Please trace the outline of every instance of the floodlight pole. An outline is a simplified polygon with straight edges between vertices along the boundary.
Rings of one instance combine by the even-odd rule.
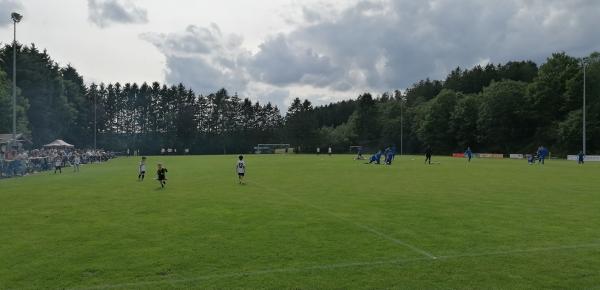
[[[582,117],[583,117],[582,122],[582,149],[584,156],[586,153],[586,68],[587,64],[584,59],[583,64],[583,103],[582,112],[583,110]]]
[[[94,151],[96,151],[97,147],[97,109],[97,95],[95,92],[94,97]]]
[[[404,97],[400,91],[399,90],[395,90],[395,99],[400,101],[400,119],[401,117],[400,123],[401,121],[400,128],[400,156],[403,156],[403,111],[404,101]]]
[[[401,122],[400,135],[401,133],[400,140],[400,156],[403,156],[403,111],[404,101],[402,96],[400,99],[400,112]]]
[[[13,146],[17,144],[16,137],[17,133],[15,132],[17,131],[16,126],[16,49],[17,45],[16,38],[16,25],[18,21],[19,20],[14,17],[13,18],[14,28],[13,51],[13,83],[12,92],[13,114],[13,118],[12,122],[13,127],[12,138]]]

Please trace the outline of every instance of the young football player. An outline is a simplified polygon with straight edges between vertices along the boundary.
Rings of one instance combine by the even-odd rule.
[[[166,184],[166,183],[167,177],[166,179],[166,174],[168,171],[167,169],[162,166],[163,165],[159,163],[158,166],[157,175],[157,179],[163,189]]]
[[[142,158],[139,164],[138,169],[138,181],[143,181],[145,177],[146,169],[146,157],[142,157]]]
[[[244,157],[241,155],[237,158],[239,159],[236,165],[236,172],[238,176],[239,184],[244,184],[244,181],[243,181],[245,174],[246,165],[244,159],[243,161]]]

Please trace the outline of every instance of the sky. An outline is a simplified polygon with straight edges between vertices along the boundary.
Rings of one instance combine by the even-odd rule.
[[[554,52],[564,51],[578,58],[600,50],[600,1],[594,0],[229,0],[212,1],[168,0],[0,0],[0,40],[4,44],[12,41],[11,11],[17,11],[25,16],[17,27],[18,41],[45,49],[61,65],[71,64],[82,74],[87,82],[158,82],[170,84],[182,83],[199,94],[207,95],[223,87],[232,93],[263,102],[271,102],[284,110],[294,97],[307,98],[317,105],[355,97],[366,91],[376,94],[405,88],[422,79],[443,79],[447,73],[458,66],[468,68],[478,64],[499,63],[514,60],[532,60],[540,64]]]

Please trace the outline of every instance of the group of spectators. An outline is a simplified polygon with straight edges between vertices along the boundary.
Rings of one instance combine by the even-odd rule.
[[[4,152],[0,152],[0,178],[8,178],[18,176],[24,176],[33,173],[54,170],[57,166],[64,167],[70,167],[76,164],[85,164],[97,162],[105,162],[115,157],[113,153],[102,150],[54,149],[36,149],[34,150],[11,150]]]

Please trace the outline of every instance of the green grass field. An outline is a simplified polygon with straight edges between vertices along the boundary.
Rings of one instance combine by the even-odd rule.
[[[377,288],[505,288],[592,288],[600,286],[600,163],[578,166],[575,162],[550,161],[544,166],[528,166],[525,160],[474,160],[470,165],[463,159],[433,158],[441,164],[425,166],[421,157],[403,157],[392,166],[365,165],[349,156],[247,156],[247,185],[238,185],[235,173],[236,156],[150,157],[147,166],[153,171],[157,162],[162,161],[169,170],[167,188],[161,191],[151,172],[145,182],[137,182],[137,158],[120,158],[104,164],[83,167],[81,173],[75,174],[68,169],[61,175],[45,174],[0,181],[0,289],[66,288],[73,289],[253,288],[352,289]]]

